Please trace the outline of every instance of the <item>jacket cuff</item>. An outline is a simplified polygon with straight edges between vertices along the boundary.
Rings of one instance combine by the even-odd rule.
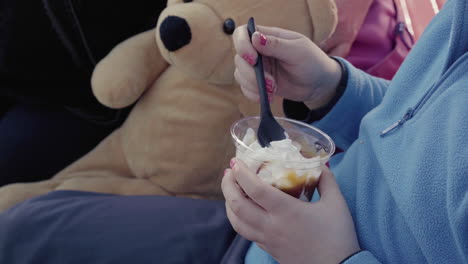
[[[306,123],[311,123],[319,120],[329,113],[344,93],[347,86],[348,80],[348,71],[343,61],[334,57],[330,57],[334,60],[339,64],[342,72],[341,78],[337,87],[335,96],[324,106],[317,109],[310,109],[302,102],[298,102],[284,99],[283,104],[283,110],[286,116],[287,117],[292,119],[299,120]]]
[[[355,264],[353,263],[360,264],[380,264],[380,262],[368,251],[361,250],[351,255],[339,263],[342,264]]]

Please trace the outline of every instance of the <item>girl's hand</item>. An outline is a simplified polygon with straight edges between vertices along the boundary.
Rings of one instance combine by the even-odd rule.
[[[222,182],[222,188],[226,201],[226,208],[228,217],[234,229],[241,235],[247,239],[256,242],[263,249],[281,263],[338,263],[360,249],[354,227],[353,221],[346,203],[332,174],[325,166],[318,187],[321,198],[318,202],[313,203],[305,202],[288,195],[264,182],[241,161],[237,160],[231,171],[227,169]]]
[[[254,70],[252,66],[256,63],[258,52],[263,55],[267,88],[270,94],[275,93],[284,98],[296,101],[307,101],[307,105],[312,108],[317,108],[326,104],[333,97],[342,73],[339,64],[326,54],[309,39],[299,33],[277,28],[258,26],[259,32],[255,32],[250,42],[246,26],[236,28],[233,38],[236,50],[235,63],[236,67],[235,78],[240,85],[244,94],[251,100],[258,100],[258,89]]]

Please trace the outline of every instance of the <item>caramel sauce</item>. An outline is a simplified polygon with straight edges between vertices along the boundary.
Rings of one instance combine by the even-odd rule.
[[[288,194],[296,198],[301,198],[302,193],[309,201],[312,197],[319,180],[312,178],[308,178],[306,175],[302,176],[298,176],[295,171],[291,171],[287,173],[287,178],[291,187],[274,186],[287,194]]]
[[[294,171],[289,171],[287,175],[287,178],[289,182],[290,182],[292,186],[303,185],[304,185],[306,180],[306,176],[301,176],[303,177],[298,176],[296,172]]]
[[[318,179],[307,177],[307,172],[304,176],[299,176],[294,170],[290,170],[286,175],[288,186],[279,186],[274,183],[274,187],[294,197],[299,199],[305,197],[309,201],[310,201],[318,184]],[[322,149],[318,150],[314,146],[308,145],[304,138],[303,143],[300,139],[298,143],[302,146],[300,152],[303,157],[310,159],[318,156],[322,158],[328,154]],[[265,166],[266,162],[259,167],[257,171],[257,175]]]

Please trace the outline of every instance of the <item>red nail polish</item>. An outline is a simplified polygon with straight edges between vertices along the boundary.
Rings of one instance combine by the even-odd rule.
[[[249,54],[245,54],[241,57],[246,61],[251,65],[254,65],[255,64],[253,55]]]
[[[236,163],[236,159],[234,158],[233,157],[230,161],[230,167],[233,169],[234,168]]]
[[[264,46],[267,44],[267,39],[265,35],[264,34],[260,34],[260,43],[263,47]]]
[[[250,64],[249,57],[249,55],[248,54],[244,54],[243,56],[242,54],[242,58]]]
[[[268,93],[274,93],[274,86],[273,86],[271,81],[267,80],[266,85],[266,89]]]

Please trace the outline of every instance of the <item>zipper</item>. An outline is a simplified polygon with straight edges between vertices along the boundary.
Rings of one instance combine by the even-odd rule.
[[[405,122],[413,118],[417,113],[423,106],[434,93],[437,89],[437,87],[436,83],[431,86],[431,87],[413,108],[409,108],[405,113],[402,118],[387,128],[382,131],[381,132],[379,136],[384,137],[399,129],[403,126]]]
[[[422,98],[414,108],[409,108],[405,113],[402,118],[393,124],[389,127],[382,131],[381,130],[380,136],[383,137],[393,132],[394,131],[399,129],[405,122],[409,120],[414,116],[415,112],[423,102]],[[395,34],[401,41],[406,47],[407,49],[411,49],[411,47],[414,43],[411,33],[409,33],[408,29],[405,23],[403,22],[398,22],[395,28]],[[404,33],[407,32],[410,37],[410,42],[412,43],[407,43],[406,39],[404,37]],[[428,94],[426,92],[426,94],[423,98]]]
[[[394,131],[399,129],[404,123],[412,118],[414,114],[414,110],[411,108],[409,108],[406,112],[402,118],[392,125],[381,132],[380,136],[383,137],[389,134]]]
[[[407,25],[404,23],[406,22],[398,22],[395,27],[395,34],[398,39],[399,37],[401,41],[405,46],[408,50],[412,50],[411,49],[414,45],[414,39],[412,35],[409,31]],[[406,34],[409,38],[409,42],[405,37],[405,33],[408,33]]]

